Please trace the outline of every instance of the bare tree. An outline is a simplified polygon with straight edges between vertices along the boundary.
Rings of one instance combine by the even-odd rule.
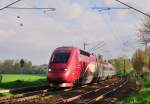
[[[147,48],[148,44],[150,41],[150,18],[145,18],[145,21],[144,21],[142,26],[139,30],[140,36],[139,34],[139,38],[143,45],[144,43],[145,45],[145,50],[147,53]]]
[[[133,66],[137,73],[139,74],[143,74],[149,72],[148,66],[149,62],[149,58],[147,54],[142,50],[138,49],[140,50],[137,50],[134,54],[132,58]]]

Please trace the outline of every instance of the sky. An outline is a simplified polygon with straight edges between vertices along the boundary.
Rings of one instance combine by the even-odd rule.
[[[101,54],[107,59],[122,56],[131,57],[135,49],[143,46],[139,44],[137,36],[138,36],[138,31],[142,26],[142,22],[147,18],[143,15],[130,9],[119,10],[99,11],[92,8],[95,7],[126,7],[119,3],[114,0],[21,0],[21,1],[11,6],[18,7],[49,7],[56,8],[56,11],[51,11],[43,12],[43,10],[16,10],[7,8],[0,11],[0,60],[11,59],[19,59],[23,58],[29,60],[31,60],[34,65],[47,64],[52,53],[55,48],[63,46],[73,46],[78,48],[83,49],[83,43],[85,42],[89,44],[85,47],[87,51],[99,43],[103,43],[103,47],[92,52],[92,53]],[[146,13],[150,12],[150,0],[120,0],[136,8],[141,10]],[[0,0],[0,8],[1,8],[15,1],[16,0]],[[24,26],[20,26],[21,23]],[[19,16],[21,18],[16,18]]]

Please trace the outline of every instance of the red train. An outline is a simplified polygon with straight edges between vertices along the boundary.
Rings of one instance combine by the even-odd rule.
[[[97,63],[97,59],[95,55],[89,53],[74,47],[58,47],[60,48],[56,48],[52,54],[52,55],[49,62],[48,69],[48,73],[47,78],[49,82],[49,85],[55,87],[71,87],[75,85],[76,84],[83,84],[90,83],[93,81],[97,81],[103,78],[105,78],[109,75],[110,76],[114,75],[114,71],[112,67],[105,67],[107,66],[106,63],[98,62]],[[112,71],[111,75],[109,72],[111,72]],[[110,74],[105,74],[108,73]]]

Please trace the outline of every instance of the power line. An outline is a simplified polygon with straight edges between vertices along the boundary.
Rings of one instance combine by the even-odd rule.
[[[7,8],[12,5],[17,3],[18,2],[22,0],[18,0],[16,1],[11,3],[2,8],[0,8],[0,11]]]
[[[95,51],[99,49],[103,49],[103,46],[106,44],[101,44],[103,45],[98,46],[91,50],[91,51]]]
[[[23,9],[21,10],[26,9],[31,9],[29,10],[33,9],[37,9],[48,10],[55,11],[57,9],[55,8],[31,8],[27,7],[29,8],[23,7],[6,7],[9,9]]]
[[[103,48],[104,44],[100,46],[93,50],[91,51],[95,51],[99,49],[99,50],[103,50]]]
[[[118,7],[98,7],[94,6],[96,7],[91,8],[97,10],[100,12],[105,10],[106,12],[106,10],[119,9],[129,9],[131,8]],[[121,42],[123,41],[121,40],[115,35],[114,30],[113,32],[110,28],[109,31],[113,34],[115,39],[119,40]],[[111,26],[108,26],[109,24],[109,22],[105,24],[107,25],[106,27],[110,27]],[[105,18],[104,16],[103,18]],[[105,22],[106,22],[106,21],[105,20]]]
[[[92,9],[98,10],[99,12],[107,10],[120,9],[131,9],[129,8],[117,7],[93,7]]]
[[[142,12],[142,11],[135,8],[129,5],[122,2],[118,0],[115,0],[118,2],[130,8],[131,9],[132,9],[142,14],[144,14],[144,15],[149,17],[150,19],[150,15],[149,15],[146,13]]]
[[[88,51],[92,51],[95,47],[99,46],[101,43],[99,43],[97,44],[88,50]]]
[[[101,48],[105,45],[104,41],[103,41],[99,43],[87,51],[94,51]]]
[[[48,16],[50,15],[46,12],[52,11],[56,11],[56,8],[40,8],[36,6],[33,7],[27,8],[23,7],[25,8],[21,7],[23,8],[18,7],[14,7],[12,8],[11,6],[11,9],[32,9],[30,10],[34,9],[33,10],[35,9],[43,11],[41,12],[45,14],[44,15]],[[10,9],[10,8],[9,7],[9,9]]]

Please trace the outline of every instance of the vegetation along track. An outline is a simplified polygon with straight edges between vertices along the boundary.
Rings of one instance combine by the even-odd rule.
[[[0,93],[5,93],[9,92],[12,93],[10,92],[14,93],[28,92],[27,91],[29,92],[30,91],[35,91],[45,89],[49,87],[48,85],[41,85],[39,86],[33,86],[23,87],[11,89],[5,90],[0,90]]]
[[[39,100],[40,99],[44,97],[48,96],[52,94],[52,92],[59,95],[64,97],[64,99],[66,99],[71,95],[72,96],[77,96],[75,95],[80,94],[80,95],[79,99],[80,98],[84,96],[85,95],[81,93],[85,93],[87,92],[87,95],[91,93],[87,91],[91,91],[92,94],[92,90],[97,89],[95,88],[99,88],[103,89],[102,88],[110,86],[112,83],[113,82],[117,82],[115,81],[119,79],[118,78],[114,78],[112,79],[108,79],[110,80],[103,81],[99,83],[84,85],[80,87],[78,87],[66,89],[60,90],[62,89],[57,90],[53,89],[48,89],[36,91],[22,94],[18,94],[13,96],[8,97],[4,97],[0,98],[0,104],[11,103],[24,103],[26,102],[31,103],[36,102],[34,103],[39,103]],[[57,99],[51,100],[53,101],[48,101],[49,103],[52,102],[52,104],[55,103],[62,103],[60,102],[65,101],[61,99],[63,98],[59,99],[55,98]],[[70,97],[74,99],[70,102],[72,102],[77,99],[75,99],[72,97]],[[44,102],[40,102],[41,103],[47,103],[45,100]],[[67,100],[64,102],[65,104]],[[29,101],[31,102],[28,102]]]

